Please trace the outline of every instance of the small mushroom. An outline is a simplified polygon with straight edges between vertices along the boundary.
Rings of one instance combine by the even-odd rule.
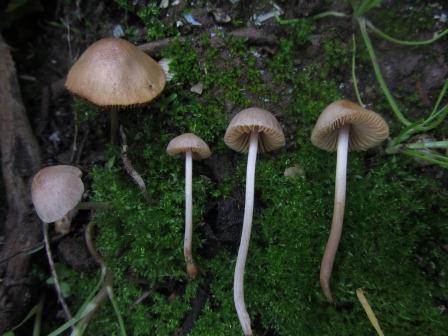
[[[63,309],[67,320],[71,320],[72,316],[68,307],[63,297],[61,288],[55,268],[51,252],[48,234],[48,224],[52,222],[56,222],[56,229],[60,232],[67,233],[70,227],[72,213],[80,201],[84,190],[84,186],[81,179],[82,173],[77,167],[64,165],[58,165],[45,168],[39,171],[33,178],[31,189],[32,201],[39,217],[43,222],[43,228],[46,251],[48,259],[59,301]]]
[[[343,223],[346,193],[346,175],[348,151],[364,151],[379,144],[388,137],[389,133],[388,125],[380,115],[347,100],[339,100],[326,107],[319,117],[311,135],[311,140],[314,145],[319,148],[328,151],[337,151],[337,156],[335,190],[334,210],[330,234],[321,263],[320,276],[320,283],[323,291],[329,302],[333,302],[333,299],[330,287],[330,280],[335,257],[341,236]]]
[[[211,152],[208,145],[199,137],[191,133],[185,133],[171,140],[167,147],[167,153],[172,156],[181,153],[185,153],[185,225],[184,248],[184,256],[186,264],[186,271],[189,278],[194,279],[198,273],[198,269],[194,262],[192,255],[192,231],[193,227],[192,220],[192,159],[204,159],[210,156]]]
[[[111,109],[111,142],[115,144],[118,131],[118,109],[148,104],[160,95],[164,88],[166,80],[161,66],[149,56],[128,41],[117,38],[105,38],[96,42],[87,48],[70,70],[64,86],[73,94],[86,100],[99,107]]]
[[[55,222],[57,231],[61,233],[67,233],[69,229],[72,213],[80,201],[84,190],[84,186],[81,179],[82,173],[77,167],[65,165],[58,165],[47,167],[40,170],[34,177],[32,183],[32,201],[39,217],[44,223],[48,223]]]
[[[245,335],[252,335],[251,324],[250,318],[247,312],[244,297],[244,272],[250,238],[253,214],[254,198],[255,173],[257,152],[267,152],[284,146],[285,142],[285,138],[281,127],[274,115],[267,111],[257,107],[253,107],[241,111],[232,119],[227,129],[224,139],[227,146],[236,151],[241,152],[248,152],[248,159],[246,175],[246,193],[242,235],[237,258],[234,277],[234,301],[237,312],[243,331]]]

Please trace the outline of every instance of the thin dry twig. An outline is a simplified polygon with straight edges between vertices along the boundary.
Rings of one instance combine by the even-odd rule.
[[[121,159],[124,167],[126,171],[131,177],[137,185],[141,191],[144,197],[147,202],[149,201],[149,197],[147,191],[146,186],[143,179],[140,174],[136,171],[132,164],[127,155],[127,149],[126,136],[125,134],[122,126],[120,126],[120,131],[122,144]]]
[[[62,307],[67,321],[72,320],[72,315],[68,306],[64,298],[57,273],[55,267],[52,255],[49,238],[48,231],[48,223],[43,223],[43,227],[45,246],[49,264],[54,283],[54,286],[56,290],[59,302]]]
[[[258,29],[253,27],[249,27],[247,28],[242,28],[230,31],[227,35],[246,39],[247,43],[255,45],[274,45],[278,44],[278,38],[273,34],[268,33],[262,29]],[[174,37],[172,38],[167,38],[139,45],[138,47],[146,53],[151,56],[159,56],[161,52],[169,46],[172,41],[177,40],[183,42],[187,39],[184,37]],[[212,42],[223,39],[219,35],[211,38]]]
[[[379,336],[384,336],[379,323],[371,307],[366,298],[362,289],[358,288],[356,291],[356,294],[361,304],[367,315],[369,320]]]

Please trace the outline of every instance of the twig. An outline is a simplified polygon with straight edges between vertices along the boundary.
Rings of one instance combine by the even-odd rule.
[[[0,264],[4,263],[15,257],[16,257],[22,254],[26,254],[29,255],[34,253],[40,250],[45,247],[45,243],[46,242],[42,241],[35,245],[28,248],[17,251],[8,256],[3,258],[0,260]],[[62,234],[58,236],[51,239],[50,244],[57,242],[67,235],[66,234]]]
[[[132,164],[127,155],[127,151],[126,136],[125,134],[122,126],[120,126],[120,131],[122,143],[121,157],[123,164],[124,167],[126,171],[131,177],[137,185],[142,193],[144,197],[147,202],[149,201],[149,195],[148,197],[146,186],[141,176],[135,169]]]
[[[230,31],[227,35],[246,39],[247,43],[257,45],[276,45],[278,42],[278,38],[274,34],[270,34],[263,30],[251,27],[246,28],[242,28]],[[141,49],[146,53],[151,56],[158,56],[165,49],[175,40],[182,42],[186,41],[186,37],[175,37],[173,38],[167,38],[143,44],[137,46]],[[213,42],[213,40],[220,40],[222,37],[216,36],[211,38]]]
[[[51,272],[54,282],[54,286],[56,290],[59,301],[62,307],[67,321],[72,320],[72,315],[64,299],[59,280],[55,267],[51,251],[49,238],[48,235],[48,223],[43,223],[43,229],[45,246],[49,264]]]

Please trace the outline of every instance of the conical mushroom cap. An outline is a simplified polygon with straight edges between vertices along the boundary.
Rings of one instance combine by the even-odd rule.
[[[267,152],[281,147],[285,145],[285,138],[281,127],[277,120],[272,113],[260,108],[253,107],[241,111],[231,120],[224,137],[224,141],[228,147],[239,152],[247,152],[249,147],[250,135],[252,131],[259,131],[259,141],[258,152]]]
[[[339,100],[328,105],[319,117],[312,132],[311,139],[312,143],[317,147],[329,151],[334,151],[337,149],[338,135],[338,131],[342,126],[350,124],[350,130],[349,149],[353,151],[359,151],[366,150],[379,144],[389,136],[389,127],[383,118],[378,114],[372,111],[365,109],[359,105],[346,100]]]
[[[43,222],[48,223],[62,219],[68,212],[75,208],[80,201],[84,190],[84,186],[81,179],[82,173],[77,167],[63,165],[46,167],[42,169],[34,176],[31,187],[32,201],[39,217]]]
[[[194,134],[190,133],[185,133],[171,140],[168,145],[166,150],[168,154],[172,156],[180,153],[184,153],[191,149],[194,158],[195,160],[208,158],[211,154],[209,146],[200,138]]]
[[[89,101],[97,106],[106,107],[122,107],[140,105],[148,103],[157,97],[162,91],[166,82],[163,70],[159,64],[141,50],[132,44],[122,39],[114,38],[104,38],[91,45],[81,56],[69,71],[65,86],[71,93]]]

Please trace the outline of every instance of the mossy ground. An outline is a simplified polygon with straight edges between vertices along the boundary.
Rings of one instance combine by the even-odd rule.
[[[421,174],[412,162],[400,156],[386,156],[380,147],[364,153],[351,153],[349,157],[348,185],[344,232],[332,281],[334,294],[340,304],[336,306],[327,304],[320,290],[318,278],[320,261],[328,234],[333,206],[335,157],[312,146],[309,137],[315,121],[324,107],[342,96],[333,75],[349,62],[345,51],[325,52],[324,63],[300,67],[293,62],[307,47],[314,28],[309,22],[286,28],[275,55],[260,55],[241,40],[226,38],[221,46],[212,46],[206,34],[194,47],[189,41],[173,43],[167,51],[175,77],[158,101],[150,107],[123,114],[123,123],[127,132],[130,158],[145,180],[151,201],[147,203],[121,167],[117,148],[109,148],[107,165],[92,169],[94,200],[111,202],[113,210],[98,212],[94,219],[98,227],[97,245],[114,275],[114,292],[130,335],[173,335],[179,330],[200,287],[208,292],[208,299],[190,334],[195,336],[240,335],[240,326],[234,309],[232,292],[233,272],[236,256],[224,250],[211,258],[198,254],[204,244],[201,223],[210,203],[227,196],[230,190],[244,187],[246,156],[234,153],[223,144],[223,136],[230,117],[224,106],[229,103],[237,109],[257,105],[275,112],[287,130],[287,148],[259,157],[256,176],[256,192],[261,202],[255,217],[246,272],[246,300],[256,335],[373,335],[373,330],[354,294],[357,288],[363,288],[386,334],[391,335],[443,335],[448,327],[448,317],[437,308],[437,299],[448,297],[447,280],[448,262],[442,251],[428,247],[436,238],[446,245],[448,234],[446,198],[448,193],[434,178]],[[202,272],[195,281],[186,281],[182,251],[184,192],[183,159],[166,156],[165,148],[171,138],[186,131],[193,132],[207,141],[213,152],[236,157],[237,163],[233,176],[218,185],[203,162],[194,162],[194,254]],[[118,328],[110,304],[106,304],[90,323],[89,335],[116,335]],[[77,307],[95,284],[98,273],[78,273],[71,278],[72,306]],[[304,176],[284,177],[284,169],[298,164],[303,170]],[[204,83],[204,93],[200,96],[190,92],[190,87],[199,82]],[[335,50],[335,41],[324,41],[323,51]],[[437,275],[426,272],[427,263],[437,264]],[[389,120],[393,116],[386,110],[380,110]],[[423,248],[430,249],[431,253],[420,253]]]

